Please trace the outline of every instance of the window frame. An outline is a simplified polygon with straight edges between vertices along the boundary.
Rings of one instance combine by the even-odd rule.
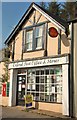
[[[26,32],[25,42],[26,44],[26,51],[32,51],[33,47],[33,46],[32,42],[33,44],[33,29],[30,29],[24,32]],[[32,32],[32,39],[28,39],[28,42],[27,39],[27,34],[28,32]],[[32,47],[27,49],[27,44],[32,44],[32,46]],[[29,41],[30,40],[32,41]]]
[[[52,67],[48,68],[43,68],[45,69],[42,68],[37,70],[36,68],[34,71],[35,71],[35,75],[33,76],[38,77],[39,77],[39,81],[41,80],[40,77],[42,77],[43,75],[44,79],[44,83],[41,82],[37,83],[36,82],[34,83],[35,87],[35,90],[32,90],[32,89],[28,91],[27,89],[27,93],[31,92],[30,93],[31,95],[31,93],[35,94],[35,98],[34,101],[44,102],[53,103],[58,103],[62,104],[62,90],[58,89],[60,90],[58,91],[56,91],[56,88],[58,90],[57,87],[62,89],[62,70],[61,66],[57,67],[58,68],[61,70],[61,74],[60,72],[58,75],[55,73],[54,72],[54,76],[59,76],[60,77],[59,84],[57,80],[57,84],[56,82],[54,83],[50,83],[50,80],[49,83],[49,84],[48,83],[48,81],[46,84],[45,79],[48,79],[44,77],[46,77],[49,76],[49,80],[51,79],[50,78],[53,74],[50,74],[50,69],[51,71]],[[41,86],[39,85],[43,85],[44,86],[44,90],[45,91],[40,91]],[[42,95],[40,94],[44,94],[44,100],[41,100],[40,96]],[[49,70],[49,74],[45,74],[46,69],[47,70]],[[54,87],[53,92],[55,88],[55,92],[55,93],[50,91],[53,91],[51,90],[52,88],[53,87]],[[40,86],[39,87],[38,91],[37,89],[36,91],[36,85]],[[44,70],[44,74],[42,75],[41,76],[41,71]],[[49,85],[50,86],[48,88],[50,89],[47,89],[45,88],[47,85]],[[46,95],[47,94],[48,94],[49,102],[48,99],[45,98],[47,98]],[[39,71],[39,73],[37,76],[36,71]],[[51,101],[52,97],[53,95],[53,101]],[[52,68],[55,69],[57,68],[55,67]],[[31,86],[33,83],[30,83]],[[27,77],[28,78],[28,75],[27,73]],[[39,96],[36,95],[39,94]],[[60,99],[57,98],[58,96],[59,98]],[[32,70],[33,72],[33,69],[31,69]],[[27,81],[29,80],[27,79]],[[55,79],[56,81],[56,78]],[[49,90],[49,93],[48,91]]]
[[[37,44],[35,49],[37,50],[38,49],[42,49],[43,45],[42,47],[43,41],[43,33],[45,26],[44,28],[44,23],[43,25],[37,26],[35,29],[35,37],[34,35],[35,39],[35,43],[37,43],[36,40],[37,39],[41,38],[41,46],[38,47]],[[40,36],[41,35],[37,36],[36,37],[36,32],[38,31],[36,31],[38,28],[42,28],[42,35]]]
[[[45,23],[41,23],[33,26],[29,26],[23,29],[23,41],[24,45],[23,43],[24,48],[23,46],[24,50],[23,49],[24,53],[27,52],[31,52],[41,50],[45,49],[44,48],[44,38],[43,38],[45,35],[44,36],[45,32],[45,28],[46,30],[45,25],[47,22],[43,22]],[[36,41],[35,38],[36,40],[35,35],[35,29],[38,27],[40,27],[43,26],[42,34],[42,38],[41,47],[37,47],[36,49]],[[27,40],[26,35],[28,34],[25,34],[29,31],[33,30],[31,31],[33,31],[33,35],[32,44],[32,49],[27,49],[27,46],[26,42]]]

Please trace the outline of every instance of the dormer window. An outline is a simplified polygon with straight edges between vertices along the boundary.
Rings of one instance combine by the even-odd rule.
[[[23,33],[24,47],[24,52],[38,50],[43,49],[44,45],[44,41],[45,31],[44,33],[45,29],[44,31],[45,27],[44,28],[45,24],[43,24],[41,25],[31,26],[27,28],[23,31],[24,35]]]

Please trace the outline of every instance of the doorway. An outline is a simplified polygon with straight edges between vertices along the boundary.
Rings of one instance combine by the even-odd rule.
[[[25,106],[25,94],[26,86],[25,88],[26,84],[26,75],[18,75],[17,78],[17,105],[21,106]]]

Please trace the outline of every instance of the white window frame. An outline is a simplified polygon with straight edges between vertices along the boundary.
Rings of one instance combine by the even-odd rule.
[[[27,48],[28,43],[29,44],[32,44],[33,47],[33,29],[26,31],[26,50],[28,51],[32,50],[32,46],[31,48]],[[30,32],[32,32],[31,35],[32,33],[32,38],[30,39],[27,38],[27,34]]]
[[[33,70],[32,68],[32,71],[35,71],[35,74],[33,76],[37,77],[38,76],[39,78],[39,82],[40,83],[35,83],[34,81],[34,84],[34,86],[39,85],[39,90],[37,92],[36,89],[34,91],[30,90],[29,92],[27,89],[27,93],[30,92],[30,93],[34,93],[35,95],[35,98],[38,98],[34,100],[37,101],[42,101],[40,98],[40,95],[43,94],[44,94],[44,100],[42,100],[46,102],[50,102],[53,103],[51,102],[58,103],[62,103],[62,90],[59,89],[62,89],[62,72],[57,74],[55,73],[54,75],[50,73],[51,68],[52,69],[57,69],[55,67],[51,67],[49,68],[41,69],[43,68],[39,69],[38,68],[39,74],[39,75],[36,75],[36,72],[38,70]],[[52,81],[51,77],[53,76],[57,78],[55,79],[53,80],[58,80],[53,83],[51,81]],[[43,85],[44,87],[44,91],[40,91],[40,87],[42,87],[40,85]],[[44,77],[44,82],[43,83],[41,82],[40,81],[41,80],[40,77],[44,76],[42,77]],[[45,77],[47,77],[48,75],[48,77],[47,81],[49,78],[49,82],[46,82],[45,84]],[[46,94],[50,95],[47,97],[49,97],[49,101],[46,101]],[[49,74],[45,74],[45,70],[49,70]],[[41,71],[39,70],[44,70],[44,74],[42,75],[41,76]],[[50,99],[50,97],[53,93],[54,97],[53,95],[53,100]],[[32,84],[33,84],[33,83],[29,83],[27,83],[31,85]],[[38,96],[35,94],[39,94],[39,96]],[[59,76],[59,80],[57,77]],[[26,76],[29,77],[29,76],[30,75]],[[53,90],[50,89],[54,88],[53,89]],[[54,90],[58,89],[57,90],[57,91]],[[56,67],[59,68],[61,67]],[[50,87],[47,87],[48,86]],[[45,88],[46,87],[48,88]]]
[[[37,26],[35,29],[35,41],[37,45],[37,43],[36,39],[42,38],[41,39],[41,46],[37,47],[39,46],[36,45],[36,49],[42,49],[43,37],[43,35],[44,25],[39,25],[41,26]],[[42,34],[37,36],[36,33],[37,35],[37,29],[40,29],[38,28],[42,28]]]

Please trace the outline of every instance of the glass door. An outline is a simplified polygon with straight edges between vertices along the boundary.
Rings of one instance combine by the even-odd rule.
[[[24,106],[25,104],[25,97],[26,83],[26,75],[18,75],[17,78],[17,105],[19,105]]]

